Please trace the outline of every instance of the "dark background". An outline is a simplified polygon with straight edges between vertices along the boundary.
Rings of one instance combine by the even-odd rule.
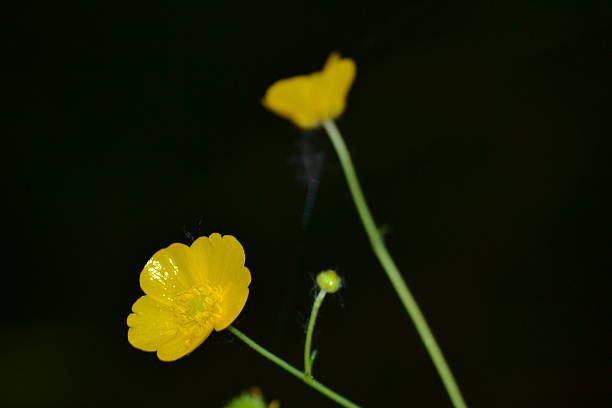
[[[602,309],[610,288],[603,281],[609,216],[602,197],[609,156],[597,139],[609,136],[609,43],[604,35],[611,18],[606,2],[456,2],[445,5],[421,1],[364,8],[351,2],[325,2],[244,9],[240,4],[129,7],[98,4],[64,7],[55,2],[4,13],[3,95],[9,103],[4,130],[5,232],[0,349],[0,406],[184,406],[217,407],[248,386],[259,385],[267,396],[280,399],[283,407],[333,407],[333,403],[256,354],[227,332],[216,333],[191,355],[169,365],[128,345],[125,318],[141,293],[137,276],[152,253],[174,242],[216,232],[235,235],[244,246],[253,278],[251,295],[235,326],[292,363],[300,367],[305,323],[311,306],[314,273],[334,266],[346,277],[346,288],[324,303],[314,342],[320,353],[314,371],[321,381],[364,406],[449,407],[449,402],[426,351],[369,247],[333,152],[321,131],[303,133],[259,104],[267,87],[277,79],[318,70],[333,49],[356,60],[358,72],[345,114],[339,121],[376,220],[387,227],[386,243],[429,320],[471,407],[568,407],[600,405],[609,373],[603,333],[609,322]],[[301,225],[310,176],[320,183],[309,223]],[[315,163],[323,157],[320,175]]]

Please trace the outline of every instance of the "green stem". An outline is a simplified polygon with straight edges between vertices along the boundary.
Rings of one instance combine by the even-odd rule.
[[[426,320],[387,249],[374,221],[360,186],[350,155],[341,135],[333,120],[325,120],[322,124],[328,134],[340,160],[348,185],[358,212],[371,244],[372,248],[415,326],[433,362],[451,400],[455,408],[463,408],[467,407],[460,390]]]
[[[320,290],[314,301],[307,330],[304,351],[304,372],[308,377],[312,377],[312,356],[311,351],[312,337],[319,309],[324,299],[327,292],[324,290]]]
[[[243,333],[233,326],[229,326],[227,329],[253,349],[269,360],[276,364],[318,391],[339,404],[340,405],[347,408],[360,408],[360,407],[334,391],[315,380],[306,376],[303,372],[296,368],[258,344]]]

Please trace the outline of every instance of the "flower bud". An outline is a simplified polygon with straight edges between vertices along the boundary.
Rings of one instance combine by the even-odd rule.
[[[334,293],[340,289],[342,285],[342,280],[336,272],[332,270],[325,270],[318,274],[316,279],[317,283],[321,290],[330,293]]]

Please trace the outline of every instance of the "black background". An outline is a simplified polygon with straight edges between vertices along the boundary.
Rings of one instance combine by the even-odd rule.
[[[376,220],[387,228],[386,241],[435,332],[470,407],[567,407],[599,405],[603,398],[608,354],[602,338],[608,322],[602,309],[609,291],[603,280],[609,216],[603,203],[604,177],[609,172],[608,151],[596,140],[609,136],[609,42],[604,38],[611,12],[604,2],[455,2],[445,6],[417,0],[397,7],[380,3],[370,8],[347,2],[313,2],[271,7],[238,4],[114,7],[101,2],[69,8],[53,2],[4,13],[4,93],[8,116],[4,126],[5,238],[2,289],[3,313],[0,342],[0,406],[216,406],[253,384],[287,407],[333,407],[333,403],[256,354],[227,332],[216,333],[191,355],[169,365],[128,345],[125,318],[139,295],[138,274],[150,256],[165,245],[214,232],[236,235],[244,246],[253,278],[250,297],[235,326],[292,363],[300,367],[305,324],[312,301],[314,274],[323,268],[336,267],[346,278],[346,288],[324,303],[315,340],[319,353],[314,373],[323,382],[364,406],[451,406],[429,357],[369,247],[333,152],[321,130],[303,133],[259,104],[267,87],[277,79],[318,70],[333,49],[356,60],[358,71],[345,114],[339,121]],[[310,221],[301,227],[310,176],[320,182]],[[324,157],[321,175],[310,173],[318,157]]]

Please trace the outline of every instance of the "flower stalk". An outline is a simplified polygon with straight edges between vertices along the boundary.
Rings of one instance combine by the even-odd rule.
[[[325,290],[320,290],[315,299],[313,305],[311,313],[307,330],[304,351],[304,373],[307,379],[312,379],[312,367],[314,360],[311,350],[312,338],[316,321],[318,314],[319,309],[322,304],[325,297],[327,293]]]
[[[326,119],[322,123],[337,153],[355,205],[374,252],[407,312],[412,320],[434,364],[448,394],[455,408],[463,408],[467,407],[460,390],[437,342],[421,310],[400,273],[393,259],[387,249],[370,211],[359,183],[349,152],[339,130],[332,119]]]

